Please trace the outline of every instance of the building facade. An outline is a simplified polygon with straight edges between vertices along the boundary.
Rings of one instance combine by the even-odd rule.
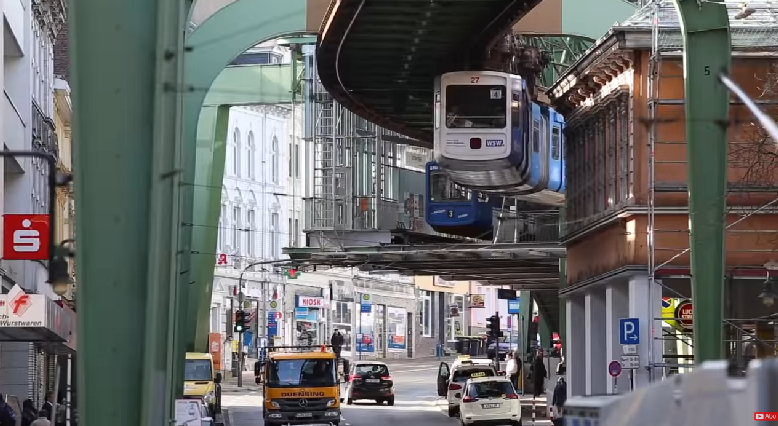
[[[55,98],[60,85],[55,78],[54,55],[57,37],[66,22],[66,4],[60,0],[22,1],[3,2],[4,31],[0,35],[0,44],[4,65],[0,71],[4,92],[0,130],[6,150],[43,152],[56,157],[56,168],[69,168],[70,154],[64,159],[54,121],[70,114],[63,104],[55,113]],[[61,349],[68,353],[75,353],[75,315],[68,303],[57,304],[59,298],[47,283],[47,265],[46,261],[10,260],[10,253],[4,253],[0,262],[4,294],[29,294],[43,306],[39,312],[31,307],[24,312],[37,316],[30,327],[0,326],[0,389],[20,402],[28,397],[39,407],[46,391],[60,391],[58,397],[66,397],[63,378],[68,376],[67,366],[59,363],[55,353]],[[66,194],[58,194],[59,200],[52,205],[50,195],[55,189],[49,187],[48,178],[54,172],[47,161],[38,158],[18,156],[6,158],[3,164],[1,200],[6,222],[10,215],[48,214],[53,211],[55,216],[48,226],[54,226],[57,237],[72,235],[68,230],[68,221],[72,220],[72,199],[68,202]],[[5,225],[4,235],[12,231]]]
[[[621,318],[637,318],[639,368],[633,370],[634,387],[641,387],[694,365],[693,355],[668,340],[687,345],[694,332],[691,286],[685,102],[680,22],[673,3],[663,1],[647,6],[605,36],[551,88],[553,103],[566,117],[567,223],[562,240],[567,250],[566,285],[560,292],[565,304],[567,379],[570,396],[615,392],[607,367],[609,360],[619,359],[623,353],[618,324]],[[763,149],[768,138],[744,106],[733,101],[730,110],[725,228],[725,302],[723,307],[726,356],[744,368],[749,356],[745,351],[757,342],[758,356],[774,356],[775,328],[764,319],[774,312],[771,300],[760,300],[760,293],[773,291],[770,267],[775,258],[774,230],[778,222],[778,213],[772,206],[777,178],[773,152]],[[751,27],[761,20],[760,28],[775,32],[771,11],[759,6],[747,24],[735,17],[739,9],[729,6],[733,44],[731,76],[743,90],[772,111],[778,98],[774,90],[776,62],[774,37],[753,37]],[[618,386],[620,392],[630,388]]]

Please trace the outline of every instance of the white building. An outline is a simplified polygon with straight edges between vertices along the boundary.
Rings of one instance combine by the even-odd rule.
[[[3,83],[4,95],[1,106],[0,131],[6,151],[41,151],[59,155],[54,125],[54,50],[57,34],[65,26],[66,3],[60,0],[17,1],[2,1],[3,31],[0,35],[3,65],[0,69],[0,79]],[[36,342],[52,342],[67,338],[74,325],[69,320],[56,324],[45,323],[43,327],[0,327],[0,390],[21,399],[32,398],[39,407],[45,391],[54,389],[56,356],[44,351]],[[0,196],[4,214],[48,214],[50,210],[48,178],[50,170],[47,163],[27,157],[6,158],[0,165],[3,170]],[[47,283],[47,270],[44,262],[26,260],[1,260],[0,265],[4,294],[16,283],[28,293],[44,294],[52,310],[61,311],[54,301],[57,297]],[[8,253],[2,253],[2,259],[10,257]]]

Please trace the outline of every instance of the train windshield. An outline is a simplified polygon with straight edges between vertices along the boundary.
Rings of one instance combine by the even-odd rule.
[[[445,173],[440,171],[430,173],[430,201],[434,202],[457,201],[469,201],[471,196],[471,192],[457,184],[453,183]]]
[[[446,127],[451,128],[486,128],[501,129],[506,127],[506,113],[507,109],[506,90],[505,85],[451,85],[446,87],[446,97],[445,101],[446,115]]]

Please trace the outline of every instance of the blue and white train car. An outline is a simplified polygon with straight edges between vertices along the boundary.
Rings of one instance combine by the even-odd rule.
[[[531,102],[524,81],[520,76],[491,71],[445,73],[435,80],[435,159],[453,181],[470,189],[512,197],[549,205],[560,205],[564,203],[564,171],[563,144],[564,118],[550,107]]]
[[[492,213],[494,200],[490,200],[476,191],[469,190],[454,183],[444,171],[434,162],[428,162],[426,166],[426,193],[425,218],[427,222],[435,231],[458,236],[488,240],[492,238],[493,234]]]

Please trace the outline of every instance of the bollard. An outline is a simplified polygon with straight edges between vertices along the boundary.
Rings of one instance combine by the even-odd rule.
[[[531,425],[534,426],[535,426],[536,414],[536,402],[535,397],[533,394],[531,409],[532,410],[531,415]]]
[[[438,343],[436,346],[436,356],[439,361],[442,357],[442,344]]]

